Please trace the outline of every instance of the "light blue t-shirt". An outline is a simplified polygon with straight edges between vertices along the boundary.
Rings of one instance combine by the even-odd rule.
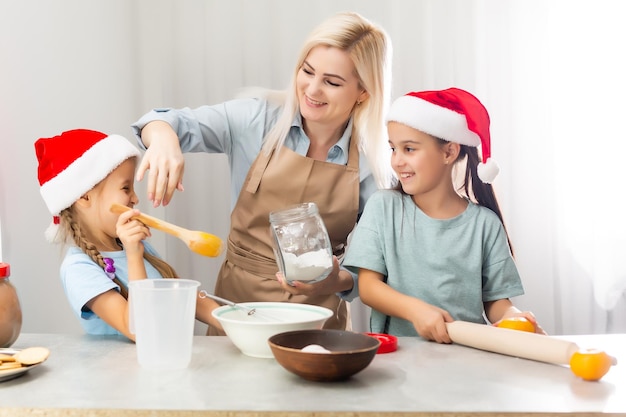
[[[60,269],[61,282],[73,312],[78,318],[82,327],[88,334],[99,335],[121,334],[86,307],[87,302],[99,295],[112,289],[119,289],[119,286],[108,277],[103,269],[81,250],[75,246],[70,246],[66,253]],[[124,250],[112,252],[101,252],[101,256],[113,259],[116,277],[128,288],[128,267],[126,254]],[[148,262],[144,258],[144,263],[148,278],[163,278],[157,270]],[[145,251],[151,255],[158,256],[155,250],[147,241],[143,241]]]
[[[140,138],[141,130],[148,122],[159,120],[169,123],[179,137],[182,152],[222,153],[227,155],[229,161],[231,180],[231,211],[234,207],[251,165],[260,153],[265,135],[275,124],[283,108],[263,99],[247,98],[227,101],[219,104],[201,106],[195,109],[187,108],[178,109],[166,108],[152,110],[131,125],[141,148],[146,149]],[[360,152],[359,163],[359,175],[360,179],[358,216],[360,216],[367,200],[378,188],[364,153]],[[307,154],[310,144],[310,140],[303,129],[301,115],[298,113],[285,140],[286,147],[303,156]],[[329,150],[326,162],[344,165],[348,163],[348,154],[352,129],[351,118],[340,140]],[[356,274],[352,274],[355,282],[352,290],[337,294],[345,300],[350,301],[358,296],[358,288],[356,280]]]
[[[388,285],[400,292],[417,298],[448,311],[454,319],[485,324],[483,303],[521,295],[524,291],[518,271],[512,257],[503,225],[495,213],[489,209],[470,202],[463,213],[451,219],[440,220],[429,217],[413,202],[410,196],[391,190],[381,190],[372,195],[351,240],[343,265],[356,272],[362,267],[386,276]],[[411,322],[397,318],[390,318],[388,332],[397,336],[416,336],[417,332]],[[373,309],[370,324],[372,332],[383,332],[387,316]]]

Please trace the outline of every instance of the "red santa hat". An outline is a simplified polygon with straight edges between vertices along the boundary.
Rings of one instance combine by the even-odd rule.
[[[58,242],[57,235],[59,220],[58,216],[61,211],[69,207],[82,196],[105,178],[123,162],[132,157],[138,157],[141,153],[125,138],[118,135],[108,135],[95,131],[83,129],[78,129],[65,132],[60,135],[50,138],[40,138],[35,143],[36,155],[39,163],[38,170],[38,178],[40,185],[40,192],[50,212],[53,216],[53,222],[45,233],[49,242]]]
[[[433,136],[444,140],[474,147],[481,146],[482,154],[482,161],[478,166],[478,176],[485,183],[492,183],[499,172],[499,166],[491,159],[490,128],[490,119],[487,110],[475,96],[464,90],[456,88],[450,88],[445,90],[416,92],[411,92],[395,100],[391,105],[387,118],[387,122],[391,121],[398,122]]]

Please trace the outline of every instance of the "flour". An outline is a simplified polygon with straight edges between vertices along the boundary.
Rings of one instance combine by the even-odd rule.
[[[284,253],[283,258],[285,266],[285,275],[287,279],[291,281],[295,280],[300,281],[312,281],[328,274],[332,269],[332,258],[326,250],[321,249],[316,251],[308,252],[298,256],[292,253]]]

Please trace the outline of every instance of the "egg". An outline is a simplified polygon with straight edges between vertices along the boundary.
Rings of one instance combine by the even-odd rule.
[[[306,346],[301,349],[302,352],[315,353],[330,353],[330,351],[326,349],[322,346],[315,344],[311,344]]]

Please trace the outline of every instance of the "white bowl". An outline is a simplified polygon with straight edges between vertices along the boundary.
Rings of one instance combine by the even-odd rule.
[[[252,357],[265,358],[274,358],[267,339],[276,334],[296,330],[321,329],[327,319],[334,315],[331,309],[318,306],[298,303],[276,302],[250,302],[246,303],[239,303],[238,306],[255,309],[255,314],[250,314],[242,308],[230,306],[220,306],[211,313],[221,324],[226,334],[239,350],[244,354]]]

